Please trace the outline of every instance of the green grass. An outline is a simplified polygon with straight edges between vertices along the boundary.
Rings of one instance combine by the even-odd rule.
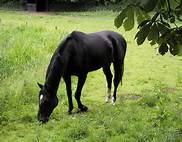
[[[135,44],[134,37],[136,30],[130,32],[126,32],[122,29],[116,29],[113,25],[113,20],[117,13],[106,11],[101,12],[55,13],[34,13],[9,11],[1,10],[0,13],[0,142],[14,141],[23,142],[37,141],[42,142],[70,142],[74,141],[95,142],[137,142],[135,141],[144,142],[148,141],[161,142],[180,142],[182,135],[182,71],[182,57],[174,57],[168,54],[164,56],[156,55],[156,49],[150,46],[147,42],[139,47]],[[82,101],[89,107],[89,111],[83,114],[77,113],[76,102],[74,99],[74,115],[67,115],[68,106],[64,82],[61,82],[60,87],[58,92],[59,104],[53,113],[49,122],[45,125],[39,125],[36,118],[38,106],[38,93],[39,89],[36,82],[44,82],[46,69],[52,54],[59,43],[65,36],[73,30],[78,30],[86,32],[93,32],[103,30],[113,30],[123,34],[127,41],[128,47],[125,63],[125,71],[124,75],[123,86],[119,86],[116,106],[104,103],[106,91],[106,83],[105,78],[101,70],[96,71],[89,74],[86,83],[82,92]],[[77,78],[72,77],[73,91],[75,91]]]

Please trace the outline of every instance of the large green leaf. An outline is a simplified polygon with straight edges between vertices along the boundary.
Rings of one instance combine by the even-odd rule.
[[[164,8],[166,4],[166,0],[158,0],[157,7],[159,9],[160,9]],[[151,0],[151,1],[152,1],[153,0]]]
[[[156,42],[155,41],[151,41],[150,44],[152,46],[156,44]]]
[[[156,20],[159,15],[159,13],[157,11],[153,16],[151,20],[152,22],[156,21]]]
[[[175,9],[182,1],[178,0],[169,0],[171,9]]]
[[[170,46],[170,53],[175,56],[175,55],[179,54],[179,50],[178,46],[173,46],[175,47]]]
[[[175,16],[173,14],[170,19],[170,22],[173,23],[175,22]]]
[[[175,28],[174,34],[174,38],[177,43],[177,44],[181,44],[182,46],[182,25],[180,28],[179,26],[176,30]]]
[[[150,28],[150,27],[152,23],[150,22],[146,24],[145,24],[137,33],[135,37],[136,41],[137,39],[137,44],[140,45],[143,43],[148,35]]]
[[[144,10],[147,12],[152,12],[150,11],[154,10],[155,6],[156,7],[158,0],[144,0],[146,1],[144,5],[143,6]]]
[[[180,4],[175,8],[174,12],[177,17],[178,20],[181,21],[182,21],[182,0],[178,3]]]
[[[159,38],[159,33],[158,28],[156,23],[153,23],[151,27],[148,35],[148,39],[149,41],[153,41],[157,42]]]
[[[177,55],[182,56],[182,44],[178,44],[177,46],[178,50],[179,51]]]
[[[168,11],[165,11],[164,9],[164,11],[160,13],[160,17],[161,16],[166,20],[168,20],[169,16],[168,18]]]
[[[170,24],[166,23],[168,22],[162,21],[160,22],[167,27],[171,28],[170,27]]]
[[[163,43],[159,46],[159,49],[158,50],[161,55],[163,55],[168,52],[168,48],[167,44]]]
[[[157,24],[160,34],[162,35],[168,32],[170,32],[169,28],[166,26],[165,25],[165,24],[158,22]]]
[[[145,20],[145,16],[143,15],[143,11],[138,7],[136,7],[135,10],[137,21],[138,24],[143,23],[141,22]]]
[[[119,15],[115,18],[114,23],[114,25],[118,28],[122,26],[123,22],[126,17],[126,13],[128,9],[126,8],[122,10]]]
[[[152,20],[144,20],[138,25],[138,28],[144,27],[143,26],[151,21]]]
[[[123,25],[125,30],[127,31],[131,30],[134,26],[134,8],[130,7],[129,6],[126,14],[127,18],[125,20],[123,24],[125,25]]]

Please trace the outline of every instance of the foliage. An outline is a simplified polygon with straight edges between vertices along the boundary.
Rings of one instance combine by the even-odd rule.
[[[97,2],[103,4],[112,3],[116,3],[122,1],[120,0],[89,0],[90,3],[91,2]],[[81,2],[85,3],[88,2],[88,0],[55,0],[53,1],[62,2]]]
[[[17,0],[0,0],[0,4],[1,4],[9,2],[15,1]]]
[[[53,3],[57,3],[58,2],[59,3],[64,2],[79,3],[77,2],[82,3],[89,3],[87,4],[91,3],[94,3],[106,5],[112,3],[118,3],[122,1],[123,0],[88,0],[90,1],[86,0],[52,0],[48,2]],[[2,4],[12,2],[10,3],[20,2],[18,3],[23,3],[27,0],[0,0],[1,5]]]
[[[135,38],[138,45],[141,45],[146,39],[147,38],[151,45],[158,44],[158,50],[161,55],[163,55],[169,51],[172,55],[179,55],[182,51],[182,26],[177,26],[176,21],[178,21],[182,22],[182,0],[148,0],[144,1],[138,0],[132,1],[134,0],[130,0],[126,2],[126,6],[115,19],[115,26],[118,28],[122,26],[123,25],[126,31],[127,31],[131,30],[134,26],[134,13],[137,20],[138,26],[139,31],[136,34]],[[149,16],[152,15],[148,12],[153,12],[153,16]]]

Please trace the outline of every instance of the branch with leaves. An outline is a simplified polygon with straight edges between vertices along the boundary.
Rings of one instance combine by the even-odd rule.
[[[125,2],[126,3],[125,7],[119,14],[115,19],[114,23],[117,28],[121,27],[123,24],[124,30],[128,31],[134,28],[135,22],[135,16],[138,24],[138,31],[135,36],[135,39],[138,45],[142,45],[147,38],[151,45],[159,44],[158,45],[158,50],[161,55],[163,55],[169,51],[172,55],[180,55],[182,51],[182,26],[177,26],[176,21],[182,22],[182,0],[148,0],[144,1],[140,0],[130,0]],[[154,15],[150,16],[152,12],[153,14]]]

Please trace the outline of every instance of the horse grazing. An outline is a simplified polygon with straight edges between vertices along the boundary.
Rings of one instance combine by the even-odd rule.
[[[78,77],[78,81],[77,88],[75,94],[75,98],[77,102],[80,111],[86,111],[89,109],[84,105],[83,105],[80,99],[81,95],[81,91],[86,80],[88,72],[90,72],[102,68],[107,80],[108,94],[106,100],[107,103],[111,97],[112,75],[110,68],[111,63],[113,63],[114,69],[114,91],[112,99],[112,103],[115,105],[117,88],[119,83],[122,79],[124,68],[124,61],[126,50],[126,42],[124,38],[119,34],[115,32],[109,31],[104,31],[93,33],[88,34],[78,31],[74,31],[66,37],[61,43],[58,47],[53,55],[47,70],[46,77],[44,86],[38,83],[40,88],[39,97],[39,103],[38,120],[41,122],[47,122],[52,112],[58,103],[57,92],[61,77],[64,79],[66,86],[68,100],[69,104],[68,113],[71,113],[73,109],[72,95],[71,84],[71,76],[74,75]]]

